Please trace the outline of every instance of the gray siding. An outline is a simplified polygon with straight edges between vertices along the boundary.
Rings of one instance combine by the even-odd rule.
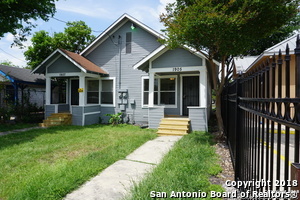
[[[164,118],[164,107],[162,106],[158,107],[152,107],[148,109],[149,111],[149,121],[148,119],[149,128],[157,129],[159,126],[159,124],[162,118]]]
[[[186,50],[179,48],[180,49],[170,50],[168,51],[161,56],[156,59],[152,62],[152,67],[155,68],[161,68],[176,67],[195,66],[202,66],[203,64],[202,59],[198,57]]]
[[[55,105],[45,105],[45,119],[46,119],[53,113],[55,113]]]
[[[189,118],[191,121],[191,130],[194,131],[208,131],[207,122],[207,112],[206,108],[202,108],[196,107],[194,108],[189,108]]]
[[[66,58],[64,56],[60,56],[48,69],[48,73],[58,73],[75,72],[79,72],[82,71],[71,62]]]
[[[63,112],[69,112],[69,108],[70,110],[69,105],[70,104],[59,104],[58,107],[58,113]]]
[[[100,123],[99,122],[100,113],[96,113],[94,114],[86,114],[84,117],[84,125],[88,125]]]
[[[109,71],[109,77],[116,77],[116,91],[120,90],[119,89],[119,75],[118,71],[119,67],[119,47],[117,46],[119,35],[120,35],[122,39],[121,68],[121,89],[128,89],[128,99],[133,99],[135,102],[135,104],[126,104],[126,114],[133,115],[132,117],[137,124],[143,124],[148,120],[143,116],[148,115],[148,109],[141,109],[141,99],[142,95],[141,80],[142,75],[146,75],[148,74],[140,70],[135,70],[131,67],[135,64],[150,53],[161,45],[153,35],[138,27],[134,30],[130,30],[131,22],[127,22],[127,23],[115,32],[110,34],[112,38],[109,38],[101,44],[90,53],[86,57],[97,65]],[[101,110],[101,116],[104,123],[107,122],[108,118],[105,114],[110,113],[114,114],[120,112],[120,106],[117,102],[115,108],[111,107],[112,108],[102,107]],[[126,36],[126,32],[132,32],[132,54],[125,54]],[[116,100],[118,100],[118,92],[116,92]]]
[[[81,126],[83,125],[82,123],[84,115],[82,114],[84,114],[83,110],[84,112],[84,107],[76,106],[72,106],[72,125],[77,125]]]

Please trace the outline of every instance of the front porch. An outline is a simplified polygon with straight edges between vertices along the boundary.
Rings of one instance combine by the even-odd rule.
[[[163,106],[156,106],[152,107],[149,107],[148,112],[148,117],[149,115],[148,122],[149,128],[158,129],[162,123],[163,125],[167,124],[163,122],[170,121],[173,123],[167,123],[169,126],[169,134],[176,133],[178,133],[175,128],[176,124],[181,124],[181,122],[184,122],[185,126],[187,125],[186,123],[187,121],[189,126],[186,127],[177,127],[180,129],[176,129],[183,131],[183,128],[185,132],[179,132],[182,134],[186,134],[190,132],[191,131],[208,131],[208,125],[207,127],[208,122],[209,114],[210,111],[205,107],[206,108],[198,107],[188,107],[188,116],[184,116],[172,117],[165,115],[165,107]],[[163,134],[168,134],[165,132],[161,132]],[[161,133],[159,132],[158,132],[159,135]],[[188,128],[188,130],[185,129]]]

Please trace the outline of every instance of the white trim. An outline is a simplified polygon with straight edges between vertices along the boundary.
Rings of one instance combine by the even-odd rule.
[[[57,56],[47,65],[46,65],[45,69],[47,75],[48,72],[48,67],[54,63],[56,61],[63,55],[60,54]]]
[[[37,70],[46,62],[56,53],[58,52],[58,49],[57,49],[49,55],[45,60],[42,60],[44,61],[40,64],[33,70],[32,71],[31,73],[34,74],[32,73],[36,73]]]
[[[59,49],[57,50],[63,55],[71,62],[80,69],[82,69],[80,70],[84,72],[87,73],[86,69],[85,69],[80,65],[72,59],[66,54],[62,51]]]
[[[162,73],[162,72],[177,73],[188,72],[199,71],[207,68],[204,66],[190,66],[188,67],[177,67],[161,68],[153,68],[149,69],[149,73]],[[174,71],[175,68],[178,69],[180,68],[180,71]]]
[[[68,77],[72,77],[76,76],[77,77],[85,75],[85,73],[81,72],[73,73],[75,72],[68,73],[69,72],[65,73],[48,73],[44,76],[49,77],[63,77],[61,78]]]
[[[161,56],[160,52],[164,52],[161,54],[165,53],[168,50],[165,45],[162,45],[159,47],[147,56],[134,65],[133,64],[133,69],[137,69],[142,65],[147,62],[153,57],[156,55],[160,54]],[[162,51],[165,50],[166,50],[166,51]],[[149,67],[150,69],[150,66]]]
[[[158,81],[158,90],[154,92],[154,80],[152,84],[151,81],[150,80],[151,76],[142,76],[141,79],[142,82],[141,87],[141,98],[142,96],[141,102],[141,106],[142,108],[146,108],[158,106],[163,106],[166,108],[177,108],[178,106],[178,76],[176,75],[170,75],[158,76],[154,74],[153,75],[153,80],[157,79]],[[175,104],[173,105],[169,105],[161,104],[160,98],[161,94],[161,79],[167,79],[169,78],[175,78]],[[148,96],[149,100],[148,101],[148,105],[145,105],[144,102],[144,80],[147,79],[149,80],[149,92]],[[158,94],[158,105],[154,105],[154,93],[157,92]],[[152,91],[152,95],[150,98],[150,91],[151,89]],[[153,87],[152,89],[150,88],[151,84]],[[162,92],[166,92],[168,91],[164,91]]]
[[[102,77],[101,79],[100,77],[100,82],[101,82],[99,90],[101,91],[99,91],[100,95],[99,103],[101,106],[102,107],[116,107],[116,77]],[[102,104],[101,101],[102,84],[102,80],[113,80],[113,104]]]
[[[198,108],[201,104],[200,91],[201,93],[200,88],[200,73],[198,74],[180,74],[180,115],[183,115],[183,77],[186,76],[198,76],[199,78],[199,106],[189,106],[186,108]]]
[[[97,111],[95,112],[83,113],[84,116],[87,115],[100,114],[101,112],[102,111]]]
[[[208,85],[207,76],[207,71],[206,69],[204,70],[200,70],[200,75],[199,79],[200,81],[200,92],[199,96],[200,100],[200,106],[203,107],[207,107],[207,83]]]
[[[86,84],[85,82],[86,86],[85,95],[85,99],[86,105],[95,105],[93,106],[98,105],[100,105],[100,79],[98,78],[86,78]],[[88,86],[88,81],[94,81],[92,80],[97,80],[98,82],[98,104],[90,103],[87,102]]]

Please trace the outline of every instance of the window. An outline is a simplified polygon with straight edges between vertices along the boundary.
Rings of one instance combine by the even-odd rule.
[[[132,45],[132,33],[131,32],[127,32],[126,35],[126,54],[130,54],[131,53]]]
[[[160,79],[160,104],[167,105],[175,105],[176,89],[176,84],[175,78],[162,78],[164,79]]]
[[[113,91],[114,87],[113,80],[111,79],[103,79],[102,82],[101,99],[101,104],[106,104],[110,105],[114,104],[114,100],[113,95],[114,97]]]
[[[161,77],[163,78],[159,78],[155,79],[154,84],[154,105],[161,105],[172,106],[176,105],[176,78],[174,77],[167,77],[169,78]],[[143,106],[147,106],[149,102],[149,79],[148,77],[143,79]]]
[[[148,105],[149,97],[149,80],[150,79],[146,78],[144,79],[143,80],[143,105]],[[155,79],[154,86],[154,105],[158,105],[158,79]]]
[[[99,104],[99,81],[97,80],[88,80],[87,83],[87,104]]]

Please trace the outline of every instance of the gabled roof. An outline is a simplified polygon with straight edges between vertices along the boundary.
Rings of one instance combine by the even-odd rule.
[[[163,35],[160,34],[154,30],[136,19],[129,15],[125,13],[111,25],[103,32],[89,45],[79,54],[82,55],[86,55],[88,54],[94,49],[98,46],[106,39],[116,31],[123,25],[127,22],[130,21],[135,25],[143,29],[149,33],[153,35],[158,38],[164,38]]]
[[[233,61],[235,65],[236,69],[236,71],[239,75],[239,73],[244,73],[248,68],[258,57],[259,56],[248,56],[244,57],[235,57]]]
[[[147,56],[141,60],[132,67],[135,69],[143,69],[143,68],[147,62],[151,59],[155,58],[169,50],[168,46],[162,45],[156,49],[151,53]],[[193,49],[188,47],[186,47],[182,48],[188,51],[198,57],[203,59],[207,59],[204,52],[198,52],[194,50]],[[217,65],[221,64],[215,60],[213,60],[216,65]]]
[[[237,58],[237,57],[234,59],[235,65],[237,68],[239,64],[241,69],[242,67],[244,71],[244,72],[249,70],[250,69],[263,58],[263,57],[268,56],[278,55],[280,49],[283,56],[284,55],[286,54],[286,48],[288,44],[288,46],[290,50],[289,52],[290,54],[294,54],[294,50],[296,47],[296,42],[298,34],[296,34],[279,43],[267,49],[262,53],[258,56],[246,56],[242,58]],[[240,60],[238,61],[236,63],[236,60]]]
[[[108,74],[108,72],[93,63],[84,57],[76,53],[71,52],[63,49],[58,49],[55,51],[49,56],[36,68],[31,72],[34,73],[45,73],[46,69],[46,65],[50,60],[52,58],[57,54],[59,54],[65,57],[82,71],[86,73],[91,73]]]
[[[32,74],[30,69],[20,68],[9,66],[4,65],[0,65],[0,75],[4,76],[6,78],[11,82],[19,83],[32,84],[39,84],[44,85],[45,83],[45,77],[44,75],[36,74]]]

